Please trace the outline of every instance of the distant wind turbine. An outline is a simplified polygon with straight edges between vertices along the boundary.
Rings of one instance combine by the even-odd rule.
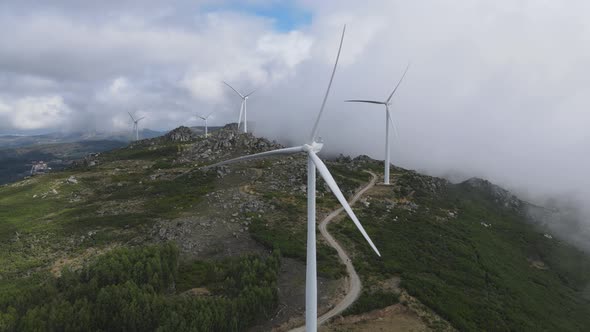
[[[205,124],[205,137],[209,136],[208,135],[208,122],[207,124],[208,119],[214,112],[214,111],[205,116],[205,117],[198,115],[196,116],[198,117],[203,120],[204,120]]]
[[[140,117],[142,118],[135,119],[132,114],[128,112],[128,113],[131,118],[133,122],[133,131],[135,132],[136,140],[136,141],[139,140],[138,124],[139,122],[140,121],[146,117]]]
[[[366,103],[384,105],[386,112],[386,127],[385,150],[385,157],[384,184],[390,184],[390,164],[389,131],[390,122],[395,131],[397,136],[397,131],[396,127],[391,118],[389,107],[391,104],[391,100],[404,78],[411,64],[408,64],[402,76],[392,92],[391,93],[386,101],[362,100],[347,100],[344,102],[349,102]]]
[[[318,115],[309,139],[306,143],[300,146],[269,151],[224,161],[210,166],[211,167],[278,155],[288,155],[302,152],[307,154],[307,241],[306,276],[306,331],[317,331],[317,278],[316,255],[316,167],[324,180],[352,220],[360,232],[375,252],[380,256],[379,252],[362,226],[324,163],[317,155],[324,145],[320,142],[316,142],[316,138],[318,131],[318,125],[328,97],[338,62],[344,37],[345,28],[344,26],[336,60],[328,86]]]
[[[242,120],[242,115],[243,117],[243,127],[244,133],[247,133],[247,101],[250,95],[252,95],[257,89],[254,90],[247,94],[243,95],[243,94],[239,92],[229,84],[227,82],[223,81],[223,83],[232,89],[235,93],[239,95],[242,100],[241,104],[239,117],[238,124],[238,129]]]

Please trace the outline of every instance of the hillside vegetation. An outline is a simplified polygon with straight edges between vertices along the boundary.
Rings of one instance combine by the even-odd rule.
[[[80,162],[73,168],[0,186],[0,331],[67,330],[163,330],[242,331],[272,319],[277,325],[303,313],[297,298],[285,297],[289,290],[304,288],[303,278],[287,267],[305,263],[306,163],[303,155],[269,159],[210,169],[202,167],[229,158],[279,147],[277,143],[237,132],[231,125],[203,138],[184,126],[162,137],[140,141],[123,148],[112,150],[89,162]],[[401,278],[401,289],[429,307],[460,330],[579,331],[590,325],[590,260],[588,255],[557,239],[544,236],[545,230],[528,222],[524,202],[485,181],[474,179],[458,185],[395,167],[392,186],[375,186],[353,208],[382,254],[381,259],[373,254],[350,220],[343,218],[329,229],[347,249],[362,279],[364,290],[359,300],[346,314],[358,314],[390,305],[409,306],[397,290],[385,286],[393,279]],[[326,162],[346,197],[370,180],[365,170],[381,173],[382,163],[366,157],[348,158],[342,157]],[[318,270],[320,277],[320,308],[331,297],[327,285],[339,285],[346,272],[332,248],[320,240],[318,244]],[[318,183],[318,219],[339,206],[321,179]],[[443,328],[431,322],[430,329]]]
[[[0,301],[0,328],[4,330],[27,331],[147,331],[157,329],[161,331],[240,331],[262,318],[267,317],[273,311],[277,301],[276,282],[280,262],[278,253],[262,259],[252,256],[212,263],[193,261],[178,268],[178,251],[174,245],[163,245],[129,249],[118,249],[102,256],[79,271],[64,270],[59,278],[52,278],[39,285],[31,285],[21,290],[3,295]],[[202,296],[174,292],[177,281],[208,286],[211,291]]]
[[[249,238],[247,230],[232,215],[244,220],[246,215],[237,209],[246,203],[240,201],[218,209],[213,206],[222,202],[215,197],[230,187],[228,195],[235,195],[233,186],[245,181],[250,175],[222,177],[218,172],[198,169],[191,148],[217,143],[180,130],[166,137],[142,141],[127,147],[105,153],[89,162],[80,162],[72,169],[29,178],[0,188],[0,331],[87,330],[241,331],[274,314],[277,304],[277,281],[280,263],[278,251],[266,250],[261,245],[238,250],[241,243]],[[225,153],[239,153],[233,145],[242,143],[241,138],[228,129],[227,134],[234,137],[225,149]],[[237,253],[229,256],[219,251],[226,248],[228,240],[230,247],[235,245]],[[199,243],[201,239],[214,238],[208,235],[219,236],[217,244]],[[213,224],[223,227],[223,235],[207,228]],[[222,214],[214,221],[209,211],[217,211]],[[190,240],[180,237],[191,233],[198,238]],[[159,245],[170,240],[178,245]],[[253,143],[259,140],[248,136]]]
[[[335,227],[341,241],[347,243],[352,252],[357,253],[354,263],[367,282],[376,284],[393,276],[401,276],[401,287],[433,309],[460,330],[469,331],[493,330],[498,331],[584,331],[590,324],[590,303],[587,293],[590,282],[590,259],[588,255],[557,239],[546,237],[542,229],[536,229],[529,223],[522,207],[525,203],[504,192],[499,195],[496,187],[483,180],[474,179],[457,185],[438,179],[399,169],[394,175],[395,183],[390,187],[377,187],[369,193],[366,205],[359,206],[358,215],[382,252],[382,258],[376,258],[350,223],[342,222]]]

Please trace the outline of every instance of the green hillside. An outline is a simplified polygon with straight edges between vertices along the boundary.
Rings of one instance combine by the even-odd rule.
[[[27,179],[0,187],[0,331],[66,330],[187,331],[241,331],[285,313],[300,315],[299,309],[285,310],[285,289],[302,289],[301,277],[288,266],[303,266],[305,259],[305,157],[297,156],[270,159],[211,169],[200,167],[235,156],[272,149],[278,144],[247,134],[238,134],[231,125],[205,139],[182,127],[165,136],[140,142],[103,154],[92,163],[80,163],[76,168]],[[544,232],[526,221],[522,202],[485,181],[473,180],[458,185],[398,168],[393,172],[394,186],[374,186],[354,209],[383,256],[376,257],[347,218],[329,228],[348,249],[365,288],[375,290],[365,294],[352,312],[358,313],[396,303],[398,295],[378,289],[384,280],[401,276],[401,287],[460,330],[579,331],[590,325],[590,303],[587,296],[590,279],[590,257],[563,242],[543,236]],[[365,171],[381,172],[382,163],[365,157],[339,158],[326,163],[347,197],[371,178]],[[318,264],[321,286],[339,280],[346,274],[333,249],[320,240],[318,244]],[[339,206],[322,181],[318,182],[318,218]]]
[[[368,206],[359,205],[356,211],[384,257],[376,258],[350,223],[341,222],[336,227],[340,239],[357,253],[353,263],[369,282],[377,283],[393,276],[401,276],[401,286],[450,322],[457,329],[467,331],[584,331],[590,324],[590,299],[587,292],[590,282],[590,257],[577,249],[555,238],[550,239],[544,236],[543,230],[534,228],[527,220],[521,201],[497,191],[496,187],[482,180],[474,179],[456,185],[416,173],[398,169],[395,173],[395,184],[390,187],[377,187],[368,194]]]

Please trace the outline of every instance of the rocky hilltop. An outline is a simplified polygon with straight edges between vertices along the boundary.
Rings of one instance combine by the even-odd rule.
[[[187,142],[192,141],[197,138],[197,136],[190,128],[183,126],[181,126],[169,132],[163,136],[163,140],[166,140],[174,142]]]
[[[463,185],[467,185],[484,193],[490,197],[494,202],[507,208],[513,209],[517,211],[521,211],[525,207],[525,202],[521,200],[516,196],[507,190],[484,179],[473,177],[463,182]]]

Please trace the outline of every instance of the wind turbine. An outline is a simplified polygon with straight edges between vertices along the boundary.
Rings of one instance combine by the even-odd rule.
[[[203,120],[204,120],[205,124],[205,137],[209,136],[208,135],[208,126],[207,121],[210,116],[214,113],[214,111],[205,116],[205,117],[198,115],[196,116],[198,117]]]
[[[390,159],[389,136],[389,124],[391,123],[397,135],[397,131],[395,125],[391,119],[389,107],[391,104],[391,100],[393,96],[403,80],[411,64],[408,64],[402,76],[392,92],[391,93],[386,101],[362,100],[347,100],[344,102],[349,102],[364,103],[384,105],[386,112],[386,127],[385,150],[385,157],[384,184],[389,185],[390,183]]]
[[[238,128],[240,127],[239,126],[242,121],[242,114],[244,119],[243,123],[243,127],[244,133],[247,133],[247,101],[250,95],[252,95],[256,90],[256,89],[245,95],[239,92],[229,84],[227,82],[223,81],[223,83],[232,89],[235,93],[239,95],[242,100],[241,105],[238,123]]]
[[[331,76],[319,113],[308,141],[301,146],[287,148],[269,151],[241,157],[221,162],[207,167],[213,167],[226,164],[278,155],[289,155],[303,152],[307,154],[307,247],[306,270],[306,331],[317,331],[317,279],[316,256],[316,168],[329,187],[352,220],[365,239],[376,253],[381,256],[379,252],[355,215],[323,161],[317,155],[324,145],[320,142],[316,142],[316,138],[318,131],[318,127],[330,90],[340,55],[346,26],[344,27],[336,60]]]
[[[128,113],[131,118],[133,122],[133,131],[135,131],[136,141],[139,140],[138,125],[139,121],[145,118],[146,117],[140,117],[142,118],[135,119],[132,114],[128,112]]]

